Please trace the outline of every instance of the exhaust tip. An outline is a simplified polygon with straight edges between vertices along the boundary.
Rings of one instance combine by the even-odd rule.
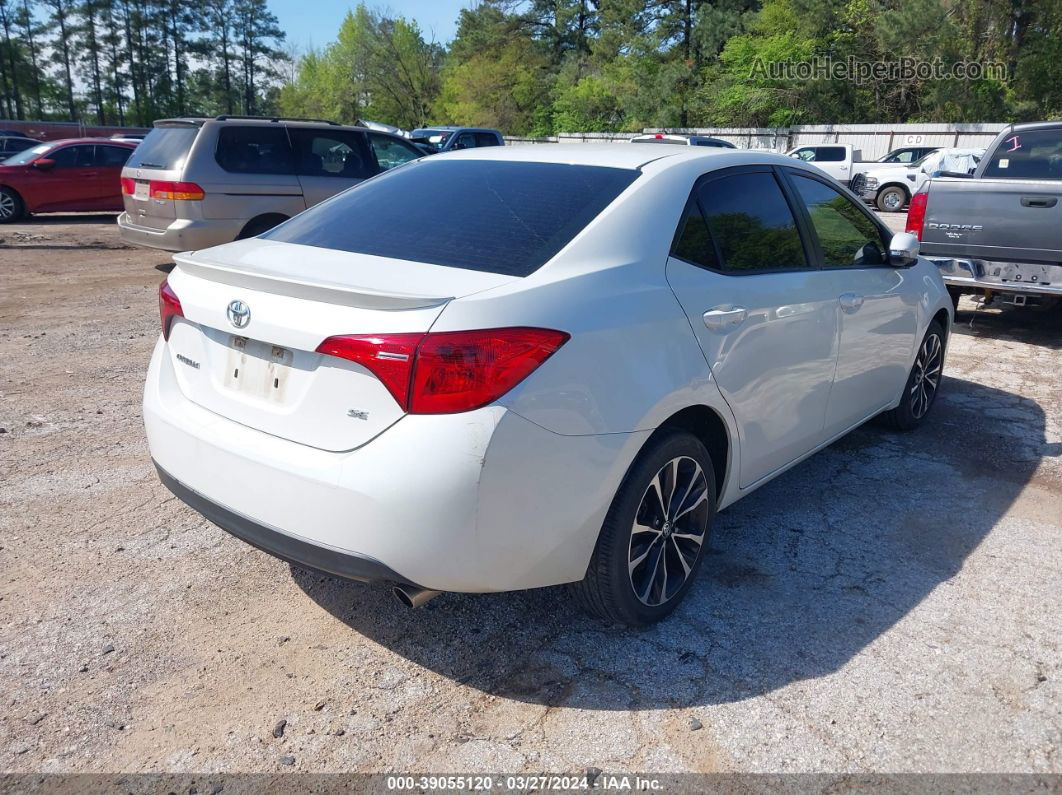
[[[421,606],[440,594],[441,591],[413,587],[411,586],[397,585],[391,590],[399,602],[409,608],[416,608]]]

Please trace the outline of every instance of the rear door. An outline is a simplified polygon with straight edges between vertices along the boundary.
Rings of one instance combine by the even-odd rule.
[[[849,199],[826,180],[792,169],[784,169],[812,237],[812,255],[823,279],[835,295],[834,310],[837,314],[840,339],[836,371],[826,413],[826,437],[837,435],[881,411],[896,398],[906,380],[917,331],[920,290],[906,278],[908,271],[891,266],[887,258],[889,238],[865,208]]]
[[[296,169],[306,205],[311,206],[339,192],[357,184],[375,173],[375,163],[364,133],[340,129],[314,129],[291,127],[289,131],[295,153]]]
[[[97,171],[95,179],[95,196],[94,203],[97,208],[103,210],[118,210],[123,208],[123,200],[120,180],[123,167],[134,150],[130,147],[107,144],[96,144],[94,155],[94,161]]]
[[[837,337],[837,299],[833,275],[813,268],[785,187],[771,167],[744,167],[711,173],[699,181],[690,197],[667,267],[667,278],[685,311],[721,391],[736,416],[741,441],[740,486],[748,487],[824,442],[825,411],[836,365]]]

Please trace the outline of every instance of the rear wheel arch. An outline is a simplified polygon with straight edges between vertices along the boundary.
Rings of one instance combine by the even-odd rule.
[[[265,232],[284,221],[288,220],[289,216],[279,213],[264,213],[250,219],[244,226],[236,238],[237,240],[244,239],[256,236]]]
[[[939,324],[943,330],[943,342],[946,348],[948,341],[951,328],[951,319],[946,308],[940,308],[933,317],[931,322],[935,322]]]
[[[680,429],[690,432],[702,442],[711,458],[715,474],[716,493],[721,500],[730,469],[731,457],[731,433],[723,417],[715,410],[703,403],[689,406],[673,414],[662,422],[646,442],[646,446],[655,436],[672,429]]]

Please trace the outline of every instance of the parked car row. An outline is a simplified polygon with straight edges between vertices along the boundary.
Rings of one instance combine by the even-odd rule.
[[[260,117],[219,116],[211,119],[183,118],[159,120],[147,136],[115,135],[108,139],[74,139],[45,143],[24,139],[0,138],[0,145],[16,153],[19,141],[27,140],[25,151],[0,162],[0,223],[13,221],[31,212],[122,210],[117,221],[122,239],[133,244],[173,251],[196,249],[257,235],[292,216],[368,178],[425,155],[470,148],[505,145],[500,131],[474,128],[439,127],[417,130],[415,142],[377,122],[346,126],[334,122]]]

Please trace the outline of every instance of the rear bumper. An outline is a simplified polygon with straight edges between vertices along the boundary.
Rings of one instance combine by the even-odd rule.
[[[121,240],[134,245],[176,252],[201,249],[233,241],[242,229],[245,221],[228,219],[224,220],[174,219],[166,228],[160,229],[134,224],[127,211],[117,216]]]
[[[1062,296],[1062,266],[1018,263],[1006,263],[964,258],[950,258],[928,257],[939,269],[946,285],[954,287],[989,290],[997,292]]]
[[[282,560],[334,576],[365,582],[385,581],[416,586],[380,562],[373,559],[308,543],[227,509],[184,485],[170,475],[156,463],[156,468],[161,481],[176,497],[219,527],[240,539]]]
[[[160,337],[148,371],[143,408],[148,447],[165,483],[183,500],[227,531],[277,556],[344,577],[401,582],[439,591],[484,592],[543,587],[582,579],[606,513],[625,471],[650,431],[570,437],[552,433],[497,404],[463,414],[403,417],[368,443],[350,451],[330,452],[282,439],[229,420],[188,400],[178,388],[172,362]]]

